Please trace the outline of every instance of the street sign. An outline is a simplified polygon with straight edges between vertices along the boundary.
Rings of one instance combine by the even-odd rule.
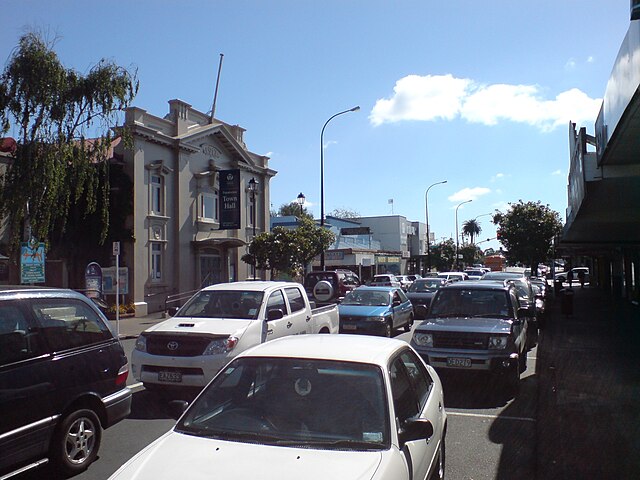
[[[22,242],[21,247],[20,263],[21,271],[21,284],[45,283],[45,244],[41,242]]]

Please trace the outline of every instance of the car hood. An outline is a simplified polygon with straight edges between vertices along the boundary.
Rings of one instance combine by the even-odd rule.
[[[432,299],[435,295],[436,291],[432,292],[406,292],[406,296],[411,300],[412,299]]]
[[[338,307],[340,315],[355,316],[383,316],[387,314],[391,311],[389,306],[376,306],[354,305],[348,305],[340,304]]]
[[[256,478],[280,480],[351,479],[366,480],[372,478],[380,464],[384,452],[354,452],[273,446],[234,442],[196,437],[170,431],[136,455],[111,476],[109,480],[147,480],[187,478],[192,479],[211,479],[215,478],[241,480],[252,480]]]
[[[499,333],[506,334],[510,333],[514,320],[508,319],[469,317],[446,317],[444,318],[430,318],[423,321],[416,327],[416,330],[441,331],[447,331],[466,332],[495,334]]]
[[[145,330],[144,333],[205,333],[219,335],[226,335],[237,334],[244,331],[250,324],[257,320],[239,319],[209,318],[183,317],[172,317]]]

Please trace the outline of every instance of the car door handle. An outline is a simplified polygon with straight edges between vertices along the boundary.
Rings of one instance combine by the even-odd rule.
[[[287,326],[288,329],[292,327],[293,324],[290,322],[289,323],[288,321]]]
[[[309,316],[306,317],[306,322],[309,322],[311,319],[311,317]]]

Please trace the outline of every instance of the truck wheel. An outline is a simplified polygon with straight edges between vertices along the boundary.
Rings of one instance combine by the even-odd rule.
[[[88,409],[82,409],[69,413],[58,426],[52,440],[50,448],[50,456],[52,461],[59,470],[68,476],[75,475],[87,469],[90,464],[96,459],[100,444],[102,431],[99,419],[93,411]]]

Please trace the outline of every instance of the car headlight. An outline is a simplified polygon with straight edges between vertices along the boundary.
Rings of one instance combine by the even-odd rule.
[[[238,342],[238,338],[233,336],[229,336],[231,337],[218,339],[211,341],[204,351],[202,355],[214,355],[227,353],[231,350],[236,346]]]
[[[143,335],[139,335],[136,340],[135,345],[135,349],[142,352],[147,352],[147,337]]]
[[[429,347],[433,347],[433,334],[421,332],[418,331],[414,333],[413,338],[414,343],[419,346]]]
[[[377,316],[373,316],[371,317],[367,317],[366,320],[369,321],[380,322],[384,322],[388,319],[385,317]]]
[[[507,337],[505,336],[490,336],[489,339],[488,347],[491,351],[491,349],[498,350],[505,349],[507,345]]]

